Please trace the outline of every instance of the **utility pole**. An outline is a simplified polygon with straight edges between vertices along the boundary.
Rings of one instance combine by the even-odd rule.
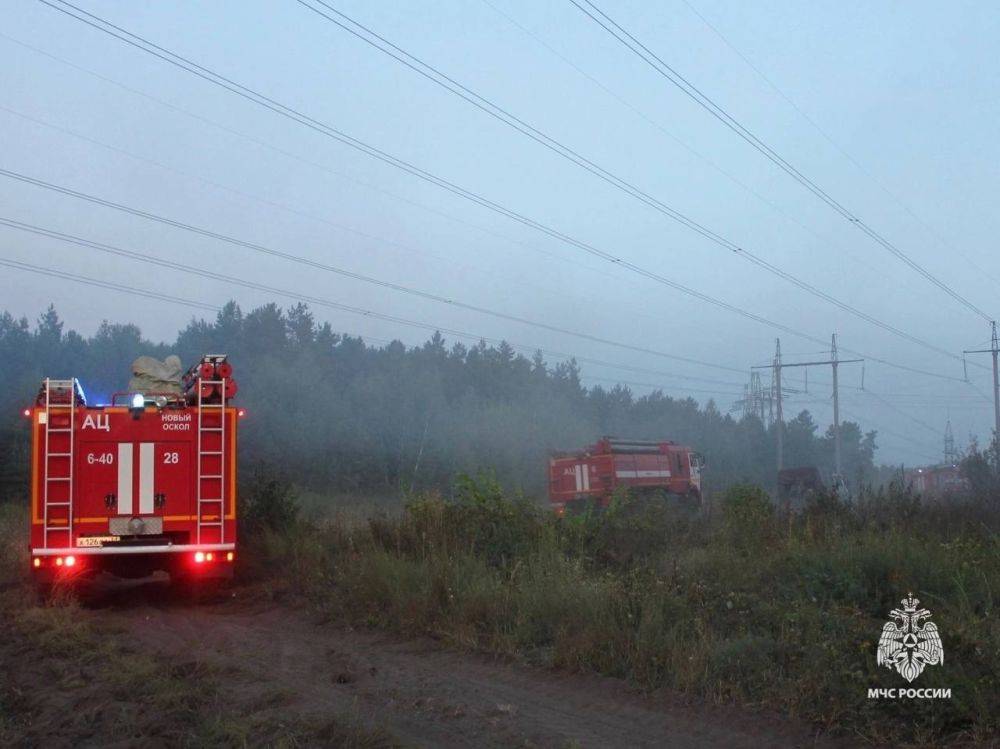
[[[1000,349],[998,343],[997,322],[991,321],[991,345],[990,349],[972,350],[967,350],[963,353],[991,353],[993,365],[993,381],[995,422],[994,433],[994,445],[996,452],[997,470],[1000,471],[1000,375],[998,375],[998,353]]]
[[[790,367],[805,367],[829,365],[832,367],[833,375],[834,445],[835,479],[841,479],[841,450],[839,408],[839,389],[838,372],[839,364],[863,362],[863,359],[840,360],[838,356],[836,334],[832,335],[831,359],[823,361],[813,361],[797,363],[783,363],[781,358],[780,339],[776,340],[776,351],[772,365],[777,409],[776,419],[777,467],[778,471],[783,470],[783,411],[781,381],[781,370]],[[998,429],[1000,429],[1000,410],[998,410]],[[769,367],[764,366],[751,369],[764,369]]]
[[[957,465],[958,461],[952,429],[949,417],[946,426],[944,436],[944,460],[946,465]]]
[[[841,476],[841,450],[839,406],[838,367],[837,336],[833,332],[831,340],[831,356],[833,400],[834,438],[835,464],[835,472],[838,477]]]
[[[776,416],[777,470],[780,472],[783,468],[783,404],[782,399],[781,376],[782,363],[781,359],[780,338],[776,339],[776,350],[773,363],[776,394]]]

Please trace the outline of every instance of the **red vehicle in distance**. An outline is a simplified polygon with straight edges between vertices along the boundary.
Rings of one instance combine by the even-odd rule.
[[[592,446],[581,450],[555,453],[549,460],[549,499],[554,511],[559,515],[591,505],[606,507],[617,489],[626,488],[635,496],[673,496],[685,499],[689,503],[700,503],[702,461],[701,456],[690,448],[671,441],[630,440],[604,437]]]

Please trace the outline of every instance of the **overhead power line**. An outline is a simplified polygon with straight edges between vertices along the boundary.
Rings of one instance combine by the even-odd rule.
[[[987,321],[994,318],[920,265],[901,249],[892,243],[765,143],[687,79],[589,0],[582,0],[591,10],[576,0],[569,0],[572,4],[655,71],[671,83],[706,111],[800,184],[847,221],[912,269],[964,306]]]
[[[197,226],[110,201],[0,168],[1,175],[89,202],[263,254],[406,294],[509,321],[526,325],[603,344],[692,364],[742,373],[741,369],[624,343],[487,308],[370,276],[219,233]],[[0,217],[0,223],[9,227],[56,238],[63,239],[71,236],[53,230],[31,225],[8,218]]]
[[[826,237],[793,216],[774,201],[766,197],[756,189],[720,165],[716,161],[692,146],[668,128],[612,89],[543,39],[540,35],[536,33],[489,0],[481,0],[484,4],[559,60],[674,143],[750,195],[759,202],[784,219],[821,242],[827,241]],[[852,254],[852,259],[872,273],[888,279],[888,275],[882,270],[870,264],[864,259]]]
[[[395,317],[399,323],[423,329],[445,332],[453,336],[498,345],[505,342],[513,348],[571,361],[588,363],[627,371],[644,372],[663,377],[721,384],[727,386],[738,386],[738,383],[634,367],[587,357],[583,357],[529,345],[514,343],[506,340],[449,329]],[[0,265],[41,275],[63,279],[91,286],[216,312],[220,311],[223,307],[136,287],[26,263],[6,258],[0,258]],[[686,392],[709,392],[725,394],[729,391],[697,391],[684,386],[677,386]],[[384,319],[376,313],[362,312],[366,316]],[[295,295],[293,299],[305,301],[309,298]],[[176,271],[182,268],[172,266]]]
[[[886,195],[895,202],[915,221],[933,236],[935,240],[948,249],[964,258],[973,269],[996,283],[1000,283],[1000,279],[983,268],[966,254],[950,243],[902,199],[891,190],[832,137],[816,120],[811,117],[746,55],[738,48],[688,0],[682,0],[687,7],[735,54],[762,80],[808,123],[815,131],[859,171],[868,178]]]
[[[476,272],[488,275],[492,280],[496,279],[495,273],[480,267],[457,263],[451,258],[427,252],[392,239],[376,235],[333,221],[312,213],[220,183],[210,179],[178,169],[164,163],[109,144],[74,131],[0,105],[0,110],[24,120],[91,144],[190,179],[194,179],[212,187],[292,214],[322,223],[353,235],[395,247],[407,252],[424,255],[446,261],[451,269]],[[553,297],[562,297],[576,303],[597,304],[598,300],[568,293],[562,290],[518,280],[517,284],[525,288],[529,288]],[[631,315],[662,323],[662,317],[647,309],[616,307],[616,311],[626,311]],[[616,279],[620,277],[605,270],[573,263],[574,267],[585,268],[599,274],[606,279]],[[572,263],[560,257],[559,263]],[[982,366],[974,362],[973,366]]]
[[[169,221],[165,223],[271,255],[413,295],[551,331],[631,351],[722,370],[743,373],[742,369],[681,356],[529,320],[452,300],[422,291],[343,270],[314,261],[220,235],[202,231],[195,227]],[[212,271],[197,269],[187,265],[50,229],[29,224],[0,216],[0,225],[38,235],[155,265],[179,272],[190,273],[214,280],[314,302],[329,307],[367,316],[398,322],[403,319],[316,297],[307,296]],[[432,330],[436,326],[424,325]]]
[[[37,274],[69,280],[99,288],[117,291],[146,298],[169,302],[210,311],[219,311],[221,307],[149,290],[145,290],[100,279],[75,274],[4,258],[0,258],[0,265]]]
[[[823,340],[699,292],[572,237],[448,181],[291,108],[130,32],[63,0],[38,0],[43,4],[189,73],[337,141],[463,198],[588,253],[693,297],[773,328],[824,345]],[[902,370],[947,380],[960,379],[844,349],[850,353]]]
[[[108,77],[0,32],[0,37],[21,47],[113,86],[215,129],[287,158],[423,211],[498,239],[532,253],[545,255],[564,262],[566,258],[558,253],[504,234],[488,227],[401,195],[323,164],[228,126]],[[578,261],[577,267],[630,283],[624,276],[609,275],[605,271]],[[41,124],[41,121],[5,107],[0,107],[9,113]],[[125,151],[99,142],[98,144],[119,152]],[[64,128],[57,128],[65,132],[71,132]],[[84,138],[96,144],[94,139]],[[47,127],[56,127],[45,122]]]
[[[712,242],[776,276],[852,315],[906,340],[956,360],[961,360],[960,356],[921,339],[856,308],[773,264],[656,198],[633,184],[601,166],[480,94],[466,86],[337,9],[324,0],[295,0],[300,4],[379,51],[539,144]],[[337,19],[314,5],[318,5],[336,15]]]

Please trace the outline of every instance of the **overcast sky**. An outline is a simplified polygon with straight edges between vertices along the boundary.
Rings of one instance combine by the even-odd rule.
[[[383,151],[633,265],[824,342],[836,331],[842,347],[870,358],[862,365],[842,365],[842,416],[879,431],[880,461],[924,463],[940,458],[944,426],[949,416],[960,448],[972,433],[987,442],[993,418],[988,354],[970,357],[970,385],[963,383],[962,350],[988,345],[988,322],[911,269],[727,129],[567,1],[329,2],[334,7],[608,171],[775,266],[887,325],[953,354],[936,352],[847,313],[696,234],[456,97],[292,0],[145,3],[78,0],[86,10]],[[173,67],[36,1],[5,4],[0,34],[0,168],[339,268],[503,313],[658,352],[644,353],[463,309],[258,253],[0,176],[0,217],[406,320],[618,365],[583,363],[587,384],[628,381],[641,394],[654,385],[729,409],[755,365],[768,364],[780,335],[786,362],[826,357],[828,347],[714,306],[470,202]],[[991,317],[996,314],[1000,111],[1000,15],[990,3],[815,3],[601,0],[600,8],[800,171],[926,270]],[[216,305],[234,297],[245,309],[272,300],[286,307],[293,301],[0,226],[0,257]],[[103,319],[135,322],[153,340],[171,340],[197,310],[2,267],[3,309],[33,319],[52,301],[70,326],[89,335]],[[425,329],[314,305],[316,316],[340,331],[415,344],[429,335]],[[789,393],[786,415],[809,407],[824,429],[832,418],[828,366],[810,371],[809,393]],[[802,370],[786,370],[786,385],[802,391]],[[662,353],[721,366],[671,360]]]

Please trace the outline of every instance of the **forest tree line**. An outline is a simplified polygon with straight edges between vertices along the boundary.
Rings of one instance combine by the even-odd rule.
[[[466,345],[435,335],[421,345],[409,348],[398,342],[371,346],[359,337],[335,332],[329,323],[318,324],[307,306],[300,304],[285,310],[271,303],[246,312],[230,301],[213,320],[192,319],[169,344],[146,341],[137,325],[105,322],[89,338],[67,329],[52,306],[33,323],[5,312],[0,317],[0,480],[5,497],[25,494],[29,429],[18,412],[32,401],[43,377],[79,377],[91,401],[104,402],[128,385],[131,361],[143,354],[162,358],[176,352],[187,367],[206,353],[227,353],[235,366],[239,404],[249,412],[240,434],[241,465],[265,460],[299,484],[318,491],[392,492],[433,487],[447,490],[456,475],[491,469],[503,483],[537,497],[545,494],[547,456],[552,450],[584,447],[604,435],[646,439],[671,439],[695,447],[707,460],[706,483],[709,491],[745,480],[771,487],[775,477],[775,434],[755,417],[733,418],[710,400],[701,405],[691,398],[675,398],[660,390],[638,397],[627,386],[584,387],[576,362],[547,363],[540,353],[529,359],[505,343]],[[806,410],[785,424],[785,465],[817,465],[827,478],[832,471],[833,445],[831,430],[821,430]],[[852,483],[874,477],[875,431],[864,433],[857,423],[842,424],[843,473]]]

